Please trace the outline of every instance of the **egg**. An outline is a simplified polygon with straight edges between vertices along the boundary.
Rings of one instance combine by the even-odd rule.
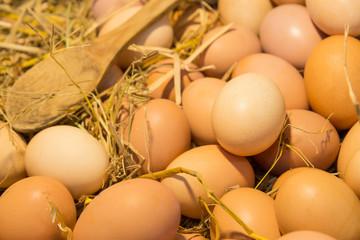
[[[196,233],[191,233],[187,234],[183,233],[177,233],[174,239],[172,240],[206,240],[206,238],[201,235],[202,234]]]
[[[154,180],[137,178],[123,181],[115,184],[107,188],[93,199],[80,215],[73,231],[73,240],[114,239],[139,240],[173,240],[176,234],[180,221],[180,206],[175,196],[170,190],[160,183]]]
[[[172,161],[166,169],[169,170],[180,167],[200,173],[203,179],[211,190],[217,197],[221,197],[230,187],[238,186],[243,187],[253,187],[255,179],[253,169],[247,158],[231,154],[218,145],[206,145],[194,148],[185,152]],[[161,182],[175,193],[180,203],[182,215],[192,218],[199,219],[208,214],[199,201],[200,196],[205,200],[207,204],[214,203],[209,199],[203,186],[198,179],[191,175],[184,173],[178,173],[176,175],[164,178]]]
[[[274,8],[265,16],[260,28],[260,38],[261,44],[265,52],[278,56],[287,61],[295,67],[299,69],[303,69],[308,57],[314,48],[322,39],[322,37],[312,22],[308,11],[306,7],[298,4],[285,4]]]
[[[123,24],[129,19],[138,11],[141,9],[142,5],[137,5],[129,7],[123,9],[118,13],[113,16],[105,22],[99,30],[98,32],[98,36],[100,37],[110,32],[115,29],[119,26]]]
[[[261,52],[261,48],[260,41],[256,34],[247,28],[237,26],[232,28],[212,42],[198,57],[198,62],[200,66],[205,66],[214,65],[215,68],[208,69],[204,71],[205,75],[209,77],[220,78],[224,75],[233,64],[248,55],[254,53]],[[201,42],[202,43],[206,42],[215,35],[219,33],[223,28],[219,26],[212,29],[205,34]]]
[[[282,184],[277,193],[275,200],[275,211],[281,232],[284,234],[299,230],[309,230],[321,232],[330,235],[336,239],[349,240],[359,239],[360,233],[360,201],[352,190],[339,178],[325,171],[314,168],[307,168],[288,177]]]
[[[212,129],[211,116],[212,107],[216,97],[226,82],[216,78],[204,77],[206,78],[200,78],[193,82],[191,82],[183,92],[182,97],[182,105],[190,125],[192,135],[192,139],[199,145],[214,144],[218,143]]]
[[[360,137],[360,126],[359,122],[356,122],[346,133],[346,134],[342,141],[337,162],[337,170],[339,174],[339,175],[342,179],[346,170],[350,159],[355,152],[359,149],[360,149],[360,143],[358,140]]]
[[[272,0],[273,3],[277,5],[286,4],[298,4],[305,5],[305,0]]]
[[[349,93],[349,89],[344,69],[344,57],[345,47],[344,43],[345,39],[344,35],[334,35],[326,38],[319,43],[311,53],[306,63],[304,71],[304,82],[308,100],[312,110],[327,118],[331,115],[330,122],[339,130],[348,130],[358,119],[355,108],[351,100]],[[356,98],[360,100],[360,70],[359,66],[360,58],[360,41],[352,37],[347,38],[346,54],[348,77]]]
[[[17,181],[26,177],[26,174],[24,160],[24,155],[27,144],[25,140],[21,135],[10,129],[8,125],[0,120],[0,154],[0,189],[8,187]]]
[[[145,173],[150,171],[153,172],[163,170],[178,156],[190,148],[191,140],[191,132],[189,124],[183,109],[181,108],[172,101],[167,99],[155,99],[147,101],[147,103],[138,108],[134,115],[131,126],[130,133],[128,132],[124,133],[125,140],[130,143],[145,160],[142,166],[142,171]],[[142,159],[134,155],[135,158],[141,163]],[[119,136],[121,137],[121,133],[119,132]],[[130,138],[128,140],[128,134]]]
[[[333,125],[322,116],[309,110],[297,109],[287,110],[288,119],[287,124],[289,124],[282,137],[281,144],[284,145],[281,155],[276,164],[271,170],[271,173],[275,175],[279,175],[292,168],[310,166],[325,170],[327,170],[335,161],[339,151],[340,145],[340,139],[338,133]],[[269,148],[260,154],[253,156],[253,159],[266,171],[270,170],[276,158],[276,156],[279,146],[279,139]]]
[[[272,80],[262,74],[256,73],[247,73],[238,76],[230,80],[222,89],[216,98],[212,110],[212,124],[215,136],[219,144],[228,151],[236,155],[247,156],[258,154],[272,145],[278,137],[282,129],[285,118],[285,104],[280,90]]]
[[[165,15],[146,28],[139,34],[133,38],[129,44],[142,45],[150,47],[157,47],[170,48],[172,44],[173,38],[173,29],[168,16]],[[110,32],[122,24],[123,24],[132,16],[143,6],[140,5],[127,8],[110,18],[103,26],[99,32],[99,36],[102,36]],[[134,60],[139,59],[144,55],[142,53],[127,49],[124,49],[117,57],[116,63],[123,69],[127,69],[131,64]],[[147,50],[147,53],[152,52]]]
[[[160,61],[153,65],[147,75],[147,85],[149,86],[157,81],[166,74],[170,71],[174,69],[174,61],[171,57],[170,59],[165,59]],[[175,93],[175,89],[174,78],[173,76],[169,78],[157,88],[149,93],[148,96],[155,98],[162,98],[169,99],[175,101],[176,98]],[[189,84],[197,79],[204,77],[203,73],[199,71],[190,71],[183,68],[180,73],[181,79],[180,92],[183,92],[184,90]],[[190,69],[196,69],[198,68],[195,64],[191,63],[186,66]]]
[[[63,240],[65,235],[59,228],[57,218],[53,220],[52,216],[55,212],[62,215],[62,227],[68,227],[73,230],[76,219],[76,208],[71,194],[65,186],[55,179],[43,176],[36,176],[21,179],[9,187],[0,197],[0,239],[5,240],[21,239],[34,240],[44,239],[55,240]],[[56,207],[56,210],[50,207]]]
[[[306,6],[314,23],[324,32],[329,35],[333,35],[344,34],[346,24],[349,24],[349,34],[353,36],[360,36],[360,17],[358,13],[360,12],[360,2],[357,0],[334,0],[330,2],[323,0],[306,0]]]
[[[354,153],[350,158],[348,162],[347,166],[342,176],[344,181],[356,194],[359,198],[360,200],[360,149],[359,149],[354,152]]]
[[[145,2],[145,0],[92,0],[92,4],[91,8],[93,16],[96,19],[110,15],[112,13],[117,10],[121,8],[125,8],[130,6],[139,5],[143,5]]]
[[[307,167],[298,167],[296,168],[290,169],[284,172],[279,176],[278,177],[272,187],[271,191],[273,191],[273,192],[270,196],[273,198],[275,198],[278,190],[281,186],[284,181],[290,176],[297,173],[297,172],[301,171]]]
[[[42,130],[31,139],[25,152],[25,167],[26,171],[29,176],[46,176],[51,177],[59,181],[67,187],[71,193],[74,199],[78,199],[83,195],[93,194],[101,188],[107,179],[107,170],[109,166],[108,154],[106,150],[98,140],[87,132],[76,127],[65,125],[56,125]]]
[[[335,238],[329,235],[319,232],[315,231],[303,230],[298,230],[300,231],[296,231],[288,233],[284,235],[278,239],[276,240],[305,240],[303,239],[312,240],[336,240]]]
[[[264,239],[275,240],[280,237],[280,234],[274,208],[274,200],[262,191],[252,188],[244,188],[240,188],[230,191],[220,198],[221,202],[226,206],[237,216],[255,233],[259,236],[263,237]],[[241,225],[237,222],[222,208],[217,204],[214,209],[213,214],[217,220],[220,231],[220,239],[226,238],[243,239],[248,235]],[[211,239],[215,239],[215,222],[211,221],[210,229]]]
[[[233,22],[235,25],[247,28],[251,30],[256,34],[259,34],[260,27],[264,17],[272,8],[272,4],[270,0],[218,0],[218,10],[222,21],[226,24]]]
[[[271,54],[263,53],[256,53],[248,56],[239,61],[235,67],[232,73],[233,78],[241,74],[252,72],[255,72],[263,74],[273,80],[279,88],[283,96],[285,103],[287,109],[308,109],[309,107],[308,103],[305,89],[304,80],[300,72],[292,65],[290,63],[279,57]]]

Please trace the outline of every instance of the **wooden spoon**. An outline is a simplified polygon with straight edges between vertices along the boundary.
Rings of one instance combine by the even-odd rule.
[[[40,62],[30,69],[16,81],[12,87],[7,90],[7,96],[5,104],[5,110],[10,123],[13,128],[20,132],[34,132],[54,124],[66,116],[79,108],[80,102],[84,100],[85,95],[93,91],[104,76],[113,62],[120,53],[139,32],[161,17],[167,12],[178,4],[182,0],[150,0],[132,17],[127,22],[111,32],[93,41],[92,44],[76,47],[66,48]]]

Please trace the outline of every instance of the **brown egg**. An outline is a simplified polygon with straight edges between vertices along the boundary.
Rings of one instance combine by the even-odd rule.
[[[319,240],[336,240],[335,238],[329,235],[319,232],[315,231],[303,230],[298,230],[300,231],[296,231],[288,233],[284,235],[278,239],[277,240]]]
[[[224,23],[227,24],[233,22],[235,25],[247,28],[251,30],[256,34],[259,34],[260,26],[266,14],[272,9],[272,5],[270,0],[218,0],[218,8],[220,16]]]
[[[260,28],[260,38],[262,46],[265,52],[278,56],[287,61],[295,67],[299,69],[304,68],[307,59],[314,48],[322,39],[322,38],[312,22],[310,16],[306,7],[298,4],[284,4],[272,9],[265,17]]]
[[[174,239],[172,240],[208,240],[200,234],[198,233],[185,234],[183,233],[177,233]]]
[[[159,61],[148,74],[147,80],[147,84],[150,85],[158,80],[171,70],[175,69],[174,68],[174,62],[172,58]],[[155,90],[147,95],[153,98],[165,98],[170,100],[175,101],[175,97],[174,76],[168,79]],[[184,90],[191,82],[204,77],[203,73],[196,71],[188,71],[185,69],[181,69],[181,92],[185,91]],[[196,69],[197,66],[191,63],[188,65],[189,69]]]
[[[217,141],[212,128],[211,117],[211,113],[213,104],[218,94],[226,82],[216,78],[205,77],[190,83],[184,91],[182,95],[182,103],[184,111],[189,121],[190,126],[192,135],[192,139],[199,145],[212,144],[216,144]]]
[[[298,4],[305,5],[305,0],[273,0],[271,1],[277,5],[286,4]]]
[[[263,74],[273,80],[279,88],[283,96],[285,103],[287,109],[307,109],[309,108],[306,94],[305,89],[304,80],[302,76],[295,67],[286,61],[281,58],[271,54],[261,53],[256,53],[248,56],[239,61],[233,71],[232,76],[233,78],[241,74],[252,72],[255,72]]]
[[[274,167],[271,171],[274,175],[279,175],[292,168],[310,166],[321,169],[326,170],[335,162],[340,146],[340,141],[338,133],[329,121],[320,115],[309,110],[297,109],[287,110],[288,120],[287,124],[290,124],[284,132],[282,139],[282,144],[285,144],[280,158]],[[253,156],[253,159],[267,172],[274,163],[279,146],[279,138],[272,146],[260,154]]]
[[[354,153],[350,158],[346,167],[345,171],[342,176],[344,181],[356,194],[359,198],[360,200],[360,149],[359,149],[354,152]]]
[[[117,10],[121,8],[125,8],[130,6],[139,5],[143,5],[145,2],[145,0],[96,0],[92,0],[92,6],[91,6],[93,17],[96,19],[110,15],[112,13]]]
[[[175,158],[190,148],[191,138],[191,133],[189,123],[183,110],[172,101],[165,99],[152,99],[137,109],[132,122],[130,134],[130,144],[146,159],[142,167],[143,172],[164,170]],[[124,133],[124,137],[127,138],[128,133]]]
[[[10,128],[4,122],[0,121],[0,157],[0,189],[8,187],[17,181],[26,177],[26,174],[24,160],[24,155],[27,144],[23,137],[14,131],[10,130]]]
[[[265,150],[275,142],[281,132],[285,118],[285,104],[280,90],[272,80],[262,74],[256,73],[247,73],[238,76],[230,80],[222,89],[215,100],[212,111],[212,124],[215,135],[219,144],[231,153],[242,156],[248,156],[257,154]]]
[[[97,91],[100,93],[116,84],[122,77],[123,75],[123,71],[117,65],[113,65],[110,69],[108,73],[101,81],[98,85],[97,87]]]
[[[286,179],[290,176],[297,173],[297,172],[301,171],[307,167],[298,167],[286,171],[279,176],[276,180],[272,187],[272,191],[276,191],[270,195],[271,197],[275,199],[276,195],[278,190]]]
[[[304,70],[304,78],[305,86],[309,103],[312,109],[326,118],[333,114],[330,119],[331,123],[339,130],[349,129],[358,119],[355,108],[350,98],[348,85],[345,74],[344,67],[344,35],[337,35],[328,37],[318,44],[309,57]],[[347,37],[347,66],[350,83],[357,99],[360,99],[360,68],[358,67],[360,63],[360,41],[352,37]]]
[[[253,187],[255,179],[253,170],[248,160],[244,157],[234,155],[229,153],[218,145],[206,145],[194,148],[182,154],[169,164],[167,170],[173,169],[179,167],[185,168],[200,173],[207,185],[214,193],[217,197],[221,197],[229,188],[238,185],[241,187]],[[207,196],[204,186],[195,177],[185,173],[181,173],[173,176],[164,178],[161,182],[173,191],[179,200],[182,214],[189,217],[200,219],[202,215],[207,215],[206,211],[198,201],[200,195],[208,204],[213,202]]]
[[[355,193],[339,178],[323,170],[312,168],[307,168],[290,176],[284,181],[275,198],[275,211],[281,232],[284,234],[299,230],[311,230],[321,232],[329,235],[337,239],[346,240],[354,240],[359,239],[360,233],[360,202]]]
[[[356,122],[349,130],[346,134],[342,142],[341,143],[339,154],[337,161],[337,170],[339,174],[339,175],[342,179],[345,172],[348,164],[348,163],[353,154],[359,149],[360,149],[360,143],[358,139],[360,139],[360,126],[359,122]]]
[[[233,27],[214,41],[201,53],[198,59],[199,65],[202,66],[214,65],[216,69],[209,69],[204,71],[206,76],[211,77],[220,78],[227,72],[231,65],[240,60],[246,56],[254,53],[261,52],[261,48],[260,41],[255,33],[248,29],[243,27]],[[220,31],[223,28],[219,26],[207,32],[202,39],[202,43],[204,43]]]
[[[251,240],[255,239],[253,238],[252,237],[240,234],[239,235],[238,237],[241,237],[239,238],[221,238],[221,240],[240,240],[238,239],[245,240]]]
[[[31,139],[25,152],[25,167],[26,171],[29,176],[48,176],[58,180],[67,187],[75,199],[79,198],[83,195],[88,195],[97,192],[103,185],[107,178],[107,170],[109,166],[109,162],[107,150],[104,147],[97,139],[87,132],[77,127],[65,125],[57,125],[43,129],[39,132]]]
[[[329,1],[323,0],[306,0],[306,6],[314,23],[323,31],[328,35],[332,35],[343,34],[345,29],[345,25],[349,23],[349,34],[353,36],[360,36],[360,15],[358,14],[360,11],[360,2],[357,0],[346,0],[348,1],[338,0]]]
[[[180,221],[181,216],[179,203],[173,193],[162,184],[154,180],[137,178],[123,181],[115,184],[106,189],[94,198],[81,214],[75,226],[73,233],[73,240],[117,239],[136,240],[171,240],[175,237]]]
[[[169,18],[166,14],[165,16],[159,19],[145,29],[139,34],[133,38],[129,44],[142,45],[150,47],[162,47],[167,48],[171,47],[173,39],[173,29],[170,23]],[[139,11],[142,5],[138,5],[127,8],[110,18],[102,27],[99,32],[99,36],[103,36],[116,28],[125,22],[138,11]],[[130,66],[133,61],[142,57],[143,55],[142,53],[127,49],[126,49],[121,52],[117,58],[117,63],[122,69],[126,69]]]
[[[64,236],[57,225],[57,221],[52,222],[52,215],[55,210],[50,208],[51,205],[56,206],[58,215],[60,213],[66,226],[73,229],[76,219],[76,210],[74,201],[70,193],[64,185],[52,178],[41,176],[35,176],[22,179],[10,186],[0,197],[0,239],[5,240],[21,239],[34,240],[44,239],[51,240],[62,240]]]
[[[275,240],[280,237],[279,227],[275,216],[274,205],[274,201],[270,196],[259,190],[251,188],[239,188],[226,193],[221,199],[222,202],[250,228],[253,232],[262,237],[269,240]],[[247,239],[243,237],[248,235],[241,225],[234,220],[226,211],[217,204],[214,209],[213,213],[219,225],[220,231],[220,238]],[[215,235],[215,222],[211,220],[210,232],[212,240]]]

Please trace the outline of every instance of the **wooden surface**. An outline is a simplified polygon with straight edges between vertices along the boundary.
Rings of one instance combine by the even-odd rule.
[[[11,124],[14,129],[20,132],[35,132],[56,123],[67,115],[79,109],[81,100],[83,102],[85,95],[93,91],[106,73],[111,63],[136,35],[153,22],[155,21],[181,1],[182,0],[151,0],[146,5],[124,24],[118,28],[96,40],[92,44],[64,49],[60,51],[52,57],[49,57],[28,70],[24,75],[20,77],[8,91],[5,106],[5,110]]]

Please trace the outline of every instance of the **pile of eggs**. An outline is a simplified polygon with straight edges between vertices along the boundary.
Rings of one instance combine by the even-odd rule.
[[[216,6],[220,17],[218,21],[202,35],[199,46],[207,45],[193,62],[181,65],[180,84],[181,103],[177,101],[176,89],[173,74],[149,94],[150,100],[137,107],[128,128],[118,130],[118,134],[131,148],[134,159],[141,165],[140,175],[114,184],[107,188],[103,187],[108,179],[110,153],[103,143],[82,129],[68,125],[56,125],[37,132],[28,141],[4,122],[0,123],[0,239],[72,239],[76,240],[103,239],[148,240],[257,239],[280,240],[312,239],[335,240],[360,240],[360,127],[353,97],[360,99],[360,2],[356,0],[218,0]],[[188,32],[202,30],[201,18],[184,21],[181,16],[173,24],[168,16],[164,16],[136,37],[131,44],[162,49],[170,48]],[[146,4],[146,0],[93,0],[93,17],[100,22],[98,32],[100,37],[125,22]],[[140,58],[144,53],[128,49],[121,53],[107,76],[97,87],[100,92],[114,85],[133,61]],[[180,233],[179,226],[182,218],[203,219],[211,214],[208,233]],[[155,63],[147,74],[147,84],[151,85],[174,69],[174,59],[168,58]],[[276,180],[267,191],[258,189],[257,172],[273,174]],[[92,200],[79,212],[75,203],[84,196],[92,196]],[[183,16],[190,16],[201,5],[195,5]],[[213,196],[228,208],[215,204]],[[226,209],[242,220],[241,225]]]

